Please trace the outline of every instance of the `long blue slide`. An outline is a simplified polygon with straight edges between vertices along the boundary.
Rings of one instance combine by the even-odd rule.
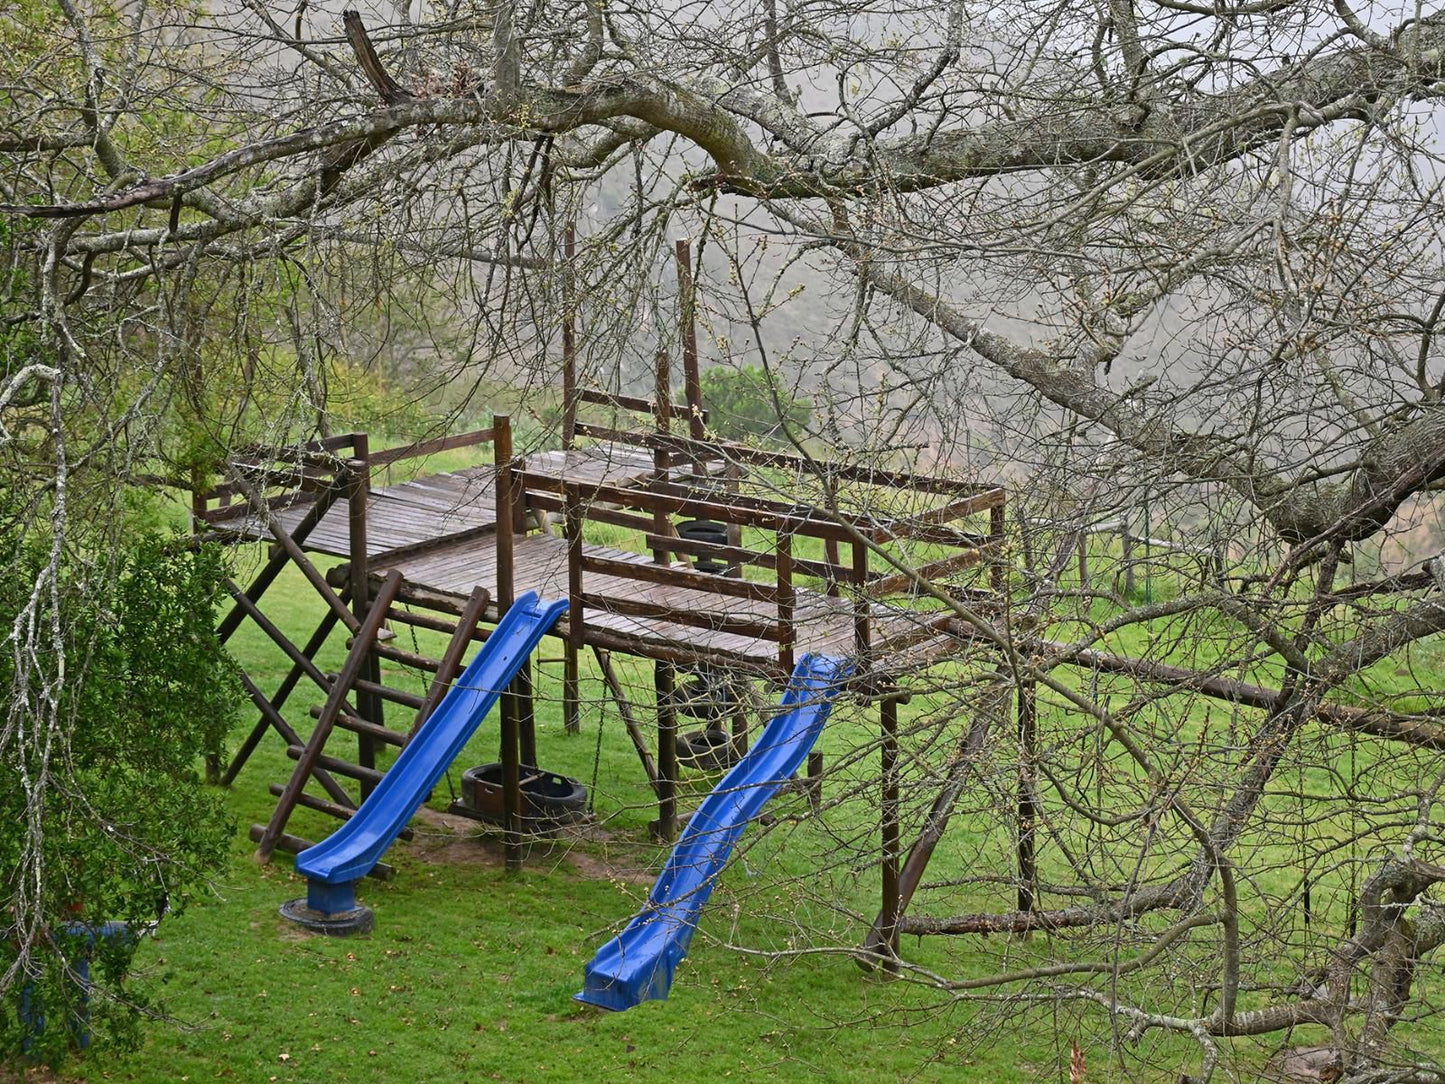
[[[479,651],[359,809],[333,835],[297,855],[296,869],[308,878],[308,907],[327,915],[345,912],[355,907],[354,884],[372,869],[415,813],[543,637],[569,606],[566,600],[543,602],[534,591],[518,596]]]
[[[752,749],[709,794],[690,821],[651,892],[648,902],[616,938],[604,945],[586,967],[583,991],[575,996],[578,1001],[614,1011],[628,1010],[646,1000],[667,998],[678,962],[685,956],[702,909],[722,869],[745,828],[785,781],[800,768],[822,731],[850,666],[840,659],[809,653],[798,662],[781,703],[781,713],[768,724]]]

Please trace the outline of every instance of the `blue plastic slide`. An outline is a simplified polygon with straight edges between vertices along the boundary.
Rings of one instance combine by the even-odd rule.
[[[808,653],[798,662],[781,703],[782,714],[769,723],[749,753],[725,776],[692,817],[654,887],[645,907],[616,938],[604,945],[586,967],[584,989],[575,1000],[621,1012],[646,1000],[667,998],[678,962],[685,956],[700,913],[722,869],[745,828],[784,781],[800,768],[822,731],[843,681],[851,667],[840,659]]]
[[[308,907],[324,914],[334,914],[355,908],[354,883],[372,869],[415,813],[549,629],[567,608],[567,601],[542,602],[534,591],[519,596],[472,660],[356,813],[331,836],[297,855],[296,869],[308,878]]]

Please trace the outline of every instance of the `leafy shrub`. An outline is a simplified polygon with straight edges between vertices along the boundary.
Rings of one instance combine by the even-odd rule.
[[[92,931],[107,922],[128,922],[136,929],[165,911],[176,912],[224,859],[232,830],[218,791],[203,787],[199,757],[218,753],[240,705],[236,668],[214,636],[214,611],[222,590],[221,554],[167,546],[154,537],[140,540],[103,576],[70,561],[53,589],[36,593],[33,585],[45,582],[48,552],[0,534],[8,574],[0,584],[0,686],[9,696],[0,725],[0,870],[5,887],[0,955],[0,1061],[21,1055],[59,1061],[85,1027],[101,1041],[134,1044],[146,999],[122,982],[135,948],[135,938],[95,939]],[[78,979],[77,962],[89,958],[93,989]],[[26,637],[38,618],[41,636]]]

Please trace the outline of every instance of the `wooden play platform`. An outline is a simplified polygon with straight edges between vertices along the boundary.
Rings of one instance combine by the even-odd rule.
[[[268,635],[292,666],[274,693],[242,675],[260,717],[232,760],[224,780],[230,782],[268,732],[279,735],[296,766],[290,781],[269,786],[279,803],[269,823],[251,828],[261,856],[312,845],[284,830],[298,805],[347,820],[386,773],[382,749],[404,747],[441,700],[475,642],[527,591],[569,604],[550,632],[562,641],[562,714],[568,731],[580,729],[580,657],[591,652],[658,801],[657,836],[669,840],[677,833],[678,717],[687,701],[676,675],[709,673],[744,690],[756,680],[782,685],[805,652],[841,658],[851,694],[878,706],[885,777],[882,813],[885,917],[898,915],[897,708],[904,674],[969,647],[973,631],[957,617],[960,601],[979,613],[1002,605],[1004,494],[1001,488],[700,439],[702,410],[584,392],[575,399],[654,414],[655,428],[633,432],[568,419],[565,450],[516,455],[509,419],[498,415],[490,428],[373,452],[365,433],[328,438],[300,447],[234,455],[221,485],[192,493],[197,535],[228,542],[271,541],[270,555],[249,587],[229,584],[236,606],[218,628],[223,641],[248,617]],[[508,864],[522,861],[522,766],[539,764],[530,667],[524,665],[501,700],[501,758]],[[301,570],[326,607],[306,643],[295,643],[265,615],[261,598],[288,562]],[[653,661],[655,703],[636,704],[611,659],[619,653]],[[444,633],[450,644],[439,659],[400,649],[390,629],[407,625]],[[285,704],[307,680],[326,696],[308,736],[286,718]],[[743,753],[758,693],[729,699],[731,749]],[[337,674],[322,673],[312,659],[339,625],[350,634],[346,663]],[[425,697],[382,681],[381,661],[418,670],[430,680]],[[443,451],[473,456],[470,467],[427,473],[425,459]],[[808,757],[809,794],[821,795],[822,754]],[[668,424],[671,412],[690,411],[692,436],[673,435]],[[331,737],[336,729],[356,734],[355,756],[341,755]],[[644,711],[655,716],[655,745],[642,722]]]

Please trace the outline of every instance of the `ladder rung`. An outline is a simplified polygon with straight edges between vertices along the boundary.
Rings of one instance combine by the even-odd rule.
[[[331,772],[366,782],[379,783],[384,776],[383,772],[363,767],[326,754],[320,754],[317,759],[317,765]],[[287,754],[294,760],[299,760],[304,750],[304,746],[292,745],[287,748]]]
[[[439,670],[441,665],[440,661],[415,653],[379,644],[375,649],[375,653],[379,656],[411,667],[435,673]]]
[[[364,679],[359,679],[353,687],[357,690],[373,693],[391,702],[415,709],[419,709],[424,701],[422,696],[389,686]]]
[[[343,712],[338,712],[334,721],[335,726],[356,733],[371,737],[383,742],[400,747],[406,744],[406,736],[388,728]],[[313,718],[319,718],[323,708],[314,704],[309,711]]]

